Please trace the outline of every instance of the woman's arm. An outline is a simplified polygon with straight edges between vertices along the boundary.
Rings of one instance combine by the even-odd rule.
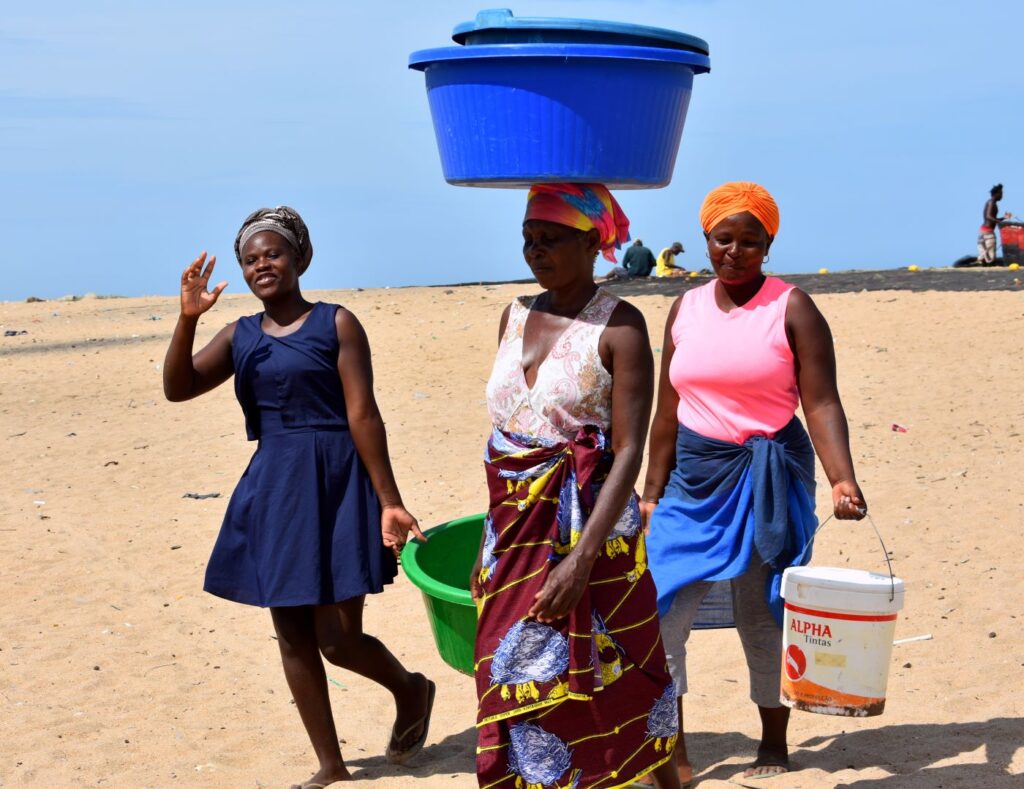
[[[577,545],[549,574],[528,615],[542,622],[554,621],[568,615],[579,600],[589,580],[591,569],[632,493],[640,468],[653,397],[653,360],[645,322],[640,311],[626,302],[617,306],[601,339],[602,359],[612,375],[612,396],[611,437],[614,461]]]
[[[648,465],[640,508],[644,529],[648,528],[650,516],[663,493],[676,462],[675,447],[678,428],[678,395],[671,383],[669,372],[675,349],[672,329],[682,303],[681,295],[674,301],[667,318],[663,338],[657,406],[650,434]]]
[[[179,402],[194,398],[211,390],[228,379],[233,373],[231,345],[235,327],[235,321],[219,331],[207,346],[193,356],[192,351],[199,317],[214,305],[228,283],[222,281],[211,291],[207,290],[209,279],[215,267],[216,257],[211,257],[203,270],[206,255],[205,251],[183,272],[181,280],[181,309],[165,359],[163,370],[163,388],[168,401]]]
[[[352,313],[344,308],[338,308],[335,318],[339,347],[337,366],[344,395],[349,426],[357,452],[367,470],[382,507],[381,524],[383,541],[397,556],[404,545],[410,529],[420,541],[425,540],[416,519],[405,509],[392,469],[388,451],[386,430],[373,393],[373,376],[369,343],[362,326]]]
[[[807,294],[795,288],[789,296],[786,320],[786,329],[795,358],[798,387],[810,437],[831,486],[835,517],[842,519],[859,519],[864,517],[866,503],[855,476],[849,441],[848,423],[838,392],[834,349],[831,332],[825,319]]]
[[[508,323],[511,311],[512,305],[510,304],[505,307],[499,322],[498,342],[499,346],[504,336]]]

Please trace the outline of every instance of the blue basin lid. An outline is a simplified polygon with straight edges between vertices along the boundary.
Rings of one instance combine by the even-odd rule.
[[[469,46],[495,44],[524,43],[580,43],[613,44],[687,50],[709,55],[709,46],[706,41],[695,36],[667,29],[625,23],[569,18],[515,17],[510,9],[492,9],[479,12],[474,21],[459,24],[454,28],[452,38],[457,43]]]
[[[493,60],[551,58],[560,60],[577,59],[607,59],[649,61],[678,64],[690,67],[695,74],[710,72],[710,62],[707,55],[687,50],[632,46],[619,46],[599,44],[504,44],[498,45],[454,46],[416,51],[410,54],[408,68],[422,72],[436,63],[456,61],[470,62]]]

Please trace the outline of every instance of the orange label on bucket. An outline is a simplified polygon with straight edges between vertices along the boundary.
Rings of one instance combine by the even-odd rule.
[[[882,714],[886,698],[868,697],[845,693],[818,685],[807,679],[792,681],[784,671],[781,689],[781,702],[790,707],[812,712],[855,717],[866,717]]]
[[[799,606],[787,601],[784,606],[784,649],[781,669],[782,687],[780,701],[788,706],[819,713],[854,716],[879,715],[883,709],[896,613],[829,611],[819,607]]]

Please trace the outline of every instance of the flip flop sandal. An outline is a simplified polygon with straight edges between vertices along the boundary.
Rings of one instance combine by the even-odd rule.
[[[788,773],[793,769],[790,764],[780,762],[776,760],[770,760],[759,764],[753,765],[750,769],[754,769],[764,767],[774,767],[783,768],[782,772],[775,772],[763,774],[748,775],[740,774],[739,781],[756,781],[772,779]]]
[[[400,765],[404,764],[421,750],[427,738],[436,691],[436,686],[434,682],[427,679],[428,686],[427,709],[426,713],[398,736],[392,728],[392,733],[386,748],[385,759],[389,764]],[[410,747],[403,751],[392,749],[392,742],[401,742],[408,734],[422,725],[422,731],[420,736]]]

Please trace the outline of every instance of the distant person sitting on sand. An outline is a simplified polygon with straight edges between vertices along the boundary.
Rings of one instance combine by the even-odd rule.
[[[657,259],[656,268],[656,277],[665,277],[680,276],[686,272],[685,268],[676,264],[675,260],[676,256],[682,254],[684,250],[683,246],[680,242],[676,241],[669,247],[662,250]]]
[[[606,279],[628,279],[642,277],[648,277],[651,273],[655,266],[655,258],[651,250],[643,245],[642,240],[638,239],[625,252],[622,266],[616,266],[606,275]]]
[[[305,223],[293,209],[283,206],[255,211],[244,222],[233,245],[245,282],[262,303],[263,311],[227,324],[200,352],[192,354],[198,319],[216,303],[227,282],[207,290],[216,259],[202,254],[182,272],[180,314],[164,361],[164,395],[174,403],[198,397],[232,378],[245,418],[248,438],[260,442],[230,501],[206,571],[205,591],[250,606],[269,607],[288,686],[319,761],[319,770],[300,785],[321,787],[351,778],[340,751],[322,658],[380,684],[392,694],[398,712],[385,753],[388,763],[402,764],[423,748],[436,686],[422,674],[409,672],[384,644],[362,630],[364,596],[382,592],[397,574],[397,557],[410,532],[423,539],[417,521],[405,508],[389,460],[385,428],[373,394],[370,348],[361,324],[344,306],[305,300],[300,290],[300,277],[310,263],[313,251]]]
[[[632,277],[646,277],[650,275],[655,266],[656,262],[652,251],[643,244],[642,240],[637,239],[632,246],[627,249],[624,256],[623,265]]]
[[[983,222],[979,230],[977,263],[983,266],[989,266],[994,264],[996,256],[996,244],[995,227],[1000,222],[1013,216],[1008,212],[1002,217],[998,217],[998,203],[1003,197],[1003,184],[996,184],[990,191],[990,198],[986,201],[983,211]]]

